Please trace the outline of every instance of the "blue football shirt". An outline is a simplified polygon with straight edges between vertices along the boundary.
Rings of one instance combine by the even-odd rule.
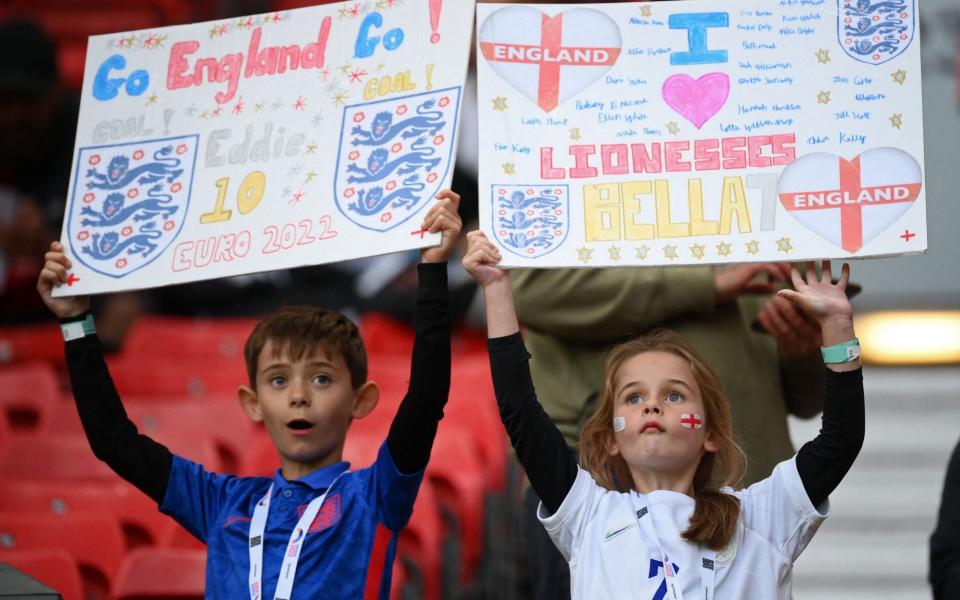
[[[272,480],[265,477],[245,478],[208,472],[198,464],[174,455],[171,473],[161,511],[171,516],[208,546],[206,573],[206,598],[249,599],[249,530],[254,508],[273,482],[274,486],[264,534],[262,590],[264,599],[273,599],[284,553],[294,527],[310,501],[323,493],[338,475],[343,474],[329,493],[308,531],[300,557],[291,599],[332,599],[389,598],[390,578],[398,534],[410,518],[423,473],[405,474],[399,472],[384,442],[374,464],[364,469],[348,472],[349,464],[342,462],[319,469],[295,481],[286,481],[277,470]]]

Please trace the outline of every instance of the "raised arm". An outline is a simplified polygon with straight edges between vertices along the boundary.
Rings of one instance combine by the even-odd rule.
[[[449,395],[451,362],[450,335],[450,304],[447,280],[446,262],[458,238],[462,225],[458,212],[460,196],[448,190],[443,190],[437,196],[438,202],[430,209],[421,226],[423,230],[442,233],[441,246],[424,249],[421,253],[421,263],[418,267],[419,289],[414,320],[415,334],[409,387],[393,421],[388,436],[387,445],[396,466],[403,473],[417,473],[426,467],[443,409]]]
[[[800,449],[796,458],[797,469],[809,497],[814,506],[820,505],[839,484],[852,465],[862,446],[864,435],[864,398],[859,346],[856,346],[856,356],[843,362],[827,362],[826,387],[821,431],[818,436]],[[824,261],[820,278],[816,276],[812,264],[808,264],[806,282],[796,270],[792,273],[794,290],[783,290],[778,293],[791,301],[819,324],[825,349],[841,346],[855,340],[852,308],[845,292],[849,276],[849,266],[844,264],[840,280],[835,284],[831,283],[831,266],[829,261]]]
[[[556,512],[575,481],[577,474],[577,460],[575,452],[567,446],[562,435],[538,402],[529,369],[529,356],[520,337],[509,274],[496,266],[500,259],[499,250],[479,231],[468,233],[468,250],[463,262],[466,269],[480,284],[485,295],[488,333],[488,343],[494,387],[501,417],[519,459],[533,487],[550,513]]]
[[[172,465],[172,455],[166,447],[139,433],[126,414],[108,371],[99,339],[95,333],[84,335],[79,323],[89,317],[89,301],[86,297],[52,298],[52,289],[66,281],[72,264],[63,252],[63,246],[58,242],[52,242],[38,281],[38,290],[45,303],[63,324],[77,323],[73,328],[80,328],[80,337],[66,342],[66,357],[78,412],[89,443],[96,457],[104,462],[119,475],[155,500],[159,504],[163,501]]]

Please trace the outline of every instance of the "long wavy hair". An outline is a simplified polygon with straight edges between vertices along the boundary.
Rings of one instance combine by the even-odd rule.
[[[701,394],[705,411],[705,431],[718,446],[717,452],[705,452],[695,472],[693,483],[695,507],[688,529],[682,534],[683,539],[696,543],[702,543],[714,550],[720,550],[728,544],[735,531],[740,512],[739,500],[733,495],[721,492],[721,487],[738,485],[745,471],[745,456],[734,439],[730,407],[717,376],[697,352],[676,333],[665,330],[656,330],[624,343],[611,350],[605,362],[603,386],[598,407],[581,431],[579,449],[581,463],[601,486],[612,491],[627,492],[633,489],[633,480],[623,454],[612,455],[610,451],[614,442],[613,419],[617,378],[624,363],[633,357],[647,352],[666,352],[680,357],[688,363]]]

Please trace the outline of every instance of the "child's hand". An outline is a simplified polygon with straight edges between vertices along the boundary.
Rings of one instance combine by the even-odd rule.
[[[52,298],[52,291],[54,287],[58,287],[68,280],[68,271],[72,266],[72,262],[64,255],[62,243],[54,241],[50,245],[50,250],[45,255],[45,264],[40,273],[37,286],[38,291],[47,307],[59,318],[65,318],[79,315],[89,310],[89,299],[84,296],[56,298]]]
[[[824,346],[830,346],[847,341],[855,337],[853,329],[853,310],[846,293],[850,272],[848,264],[843,265],[841,276],[836,284],[832,283],[830,261],[823,261],[821,276],[818,281],[812,261],[807,263],[806,283],[796,269],[791,274],[795,290],[783,289],[777,293],[790,300],[820,324]]]
[[[436,196],[438,201],[428,212],[420,228],[431,233],[441,232],[442,237],[440,246],[421,249],[421,263],[439,263],[447,260],[458,238],[462,228],[462,221],[458,212],[460,196],[448,189],[443,189]]]
[[[491,285],[508,279],[507,271],[495,266],[501,261],[500,252],[486,237],[482,231],[478,230],[467,233],[468,248],[463,260],[463,266],[482,288],[486,288]]]

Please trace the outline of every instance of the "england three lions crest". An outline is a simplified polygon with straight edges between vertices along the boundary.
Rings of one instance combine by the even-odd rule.
[[[506,250],[525,258],[538,258],[556,249],[566,238],[569,227],[569,200],[568,185],[493,185],[492,190],[492,225],[498,244]]]
[[[334,184],[334,191],[337,207],[346,218],[363,228],[379,231],[387,231],[400,225],[420,211],[438,191],[449,170],[456,130],[460,93],[459,86],[423,93],[345,107]]]
[[[80,148],[69,205],[67,232],[72,253],[82,264],[99,273],[117,278],[123,277],[155,261],[176,238],[181,230],[188,209],[195,164],[198,135],[185,136],[115,145]]]
[[[915,0],[838,0],[838,38],[841,46],[849,56],[864,63],[878,65],[888,61],[903,53],[914,38],[916,19],[916,11]]]

